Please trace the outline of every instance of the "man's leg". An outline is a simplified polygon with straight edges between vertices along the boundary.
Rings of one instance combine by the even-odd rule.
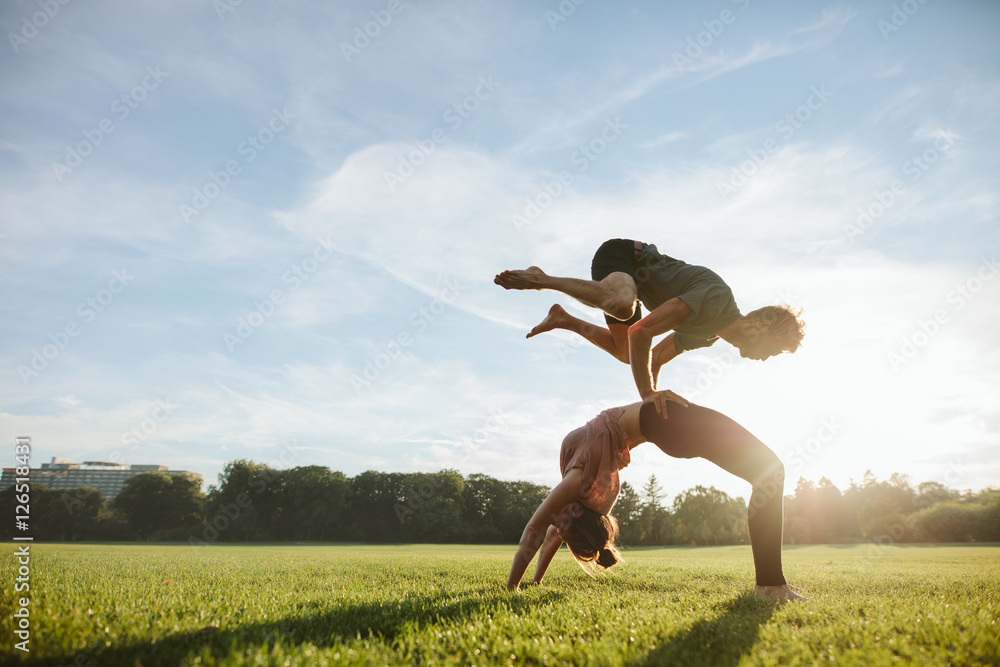
[[[525,270],[506,270],[496,276],[494,282],[506,289],[533,289],[540,290],[547,289],[561,292],[576,299],[586,305],[600,309],[610,316],[620,320],[627,320],[634,312],[638,296],[637,288],[634,279],[626,273],[620,272],[611,273],[600,281],[550,276],[537,267],[530,267]]]
[[[638,290],[633,276],[636,258],[643,244],[625,239],[613,239],[603,243],[596,252],[591,265],[591,280],[552,277],[535,266],[523,271],[505,271],[495,277],[495,282],[507,289],[552,289],[574,297],[584,304],[604,310],[607,329],[569,315],[560,305],[553,306],[544,320],[529,333],[529,337],[557,328],[573,331],[625,363],[629,362],[628,343],[628,326],[641,318],[641,308],[637,304]]]
[[[560,305],[556,304],[551,307],[547,316],[527,334],[527,338],[555,329],[564,329],[578,334],[624,363],[629,363],[628,338],[628,325],[623,323],[610,323],[607,328],[592,323],[569,314]]]

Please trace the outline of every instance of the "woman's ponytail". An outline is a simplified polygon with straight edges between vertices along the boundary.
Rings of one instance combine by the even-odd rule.
[[[567,534],[563,539],[580,565],[595,564],[605,569],[622,561],[621,555],[615,546],[619,532],[617,521],[611,514],[603,515],[585,506],[581,516],[574,518]]]

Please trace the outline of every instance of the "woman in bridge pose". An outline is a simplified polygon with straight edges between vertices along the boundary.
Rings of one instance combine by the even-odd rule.
[[[585,425],[567,434],[562,444],[559,462],[563,480],[553,488],[525,526],[510,572],[507,589],[516,591],[534,555],[539,552],[533,583],[540,583],[554,555],[564,541],[584,569],[609,568],[622,559],[614,544],[618,535],[617,523],[610,513],[620,491],[618,471],[630,463],[630,450],[648,440],[674,458],[704,458],[753,485],[747,516],[756,576],[755,593],[758,597],[790,601],[806,600],[789,586],[783,576],[781,562],[783,484],[784,474],[783,464],[771,450],[735,421],[713,410],[690,403],[668,390],[661,392],[666,413],[660,417],[653,402],[639,402],[606,410]]]

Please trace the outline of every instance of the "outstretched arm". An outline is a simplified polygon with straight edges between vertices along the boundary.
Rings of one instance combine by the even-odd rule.
[[[561,545],[562,541],[554,525],[550,525],[547,531],[544,542],[540,551],[533,580],[534,584],[540,584],[548,567]]]
[[[654,388],[651,365],[651,344],[654,337],[672,330],[693,310],[683,301],[676,297],[665,302],[656,308],[648,315],[628,328],[630,363],[637,388],[644,402],[654,402],[659,416],[664,414],[663,400]],[[671,348],[673,343],[671,338]]]
[[[559,511],[564,507],[578,498],[581,488],[581,470],[576,467],[567,472],[562,481],[552,489],[546,499],[542,502],[525,527],[521,537],[518,550],[514,557],[507,586],[508,590],[517,590],[521,580],[532,559],[544,542],[546,531]]]

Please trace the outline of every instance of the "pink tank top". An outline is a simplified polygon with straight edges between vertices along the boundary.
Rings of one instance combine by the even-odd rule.
[[[619,421],[625,407],[616,407],[604,411],[583,426],[569,433],[563,440],[560,456],[560,468],[563,476],[574,467],[582,470],[582,485],[579,499],[584,505],[601,514],[609,514],[616,501],[620,490],[618,471],[630,464],[630,454],[626,442],[626,434]]]

